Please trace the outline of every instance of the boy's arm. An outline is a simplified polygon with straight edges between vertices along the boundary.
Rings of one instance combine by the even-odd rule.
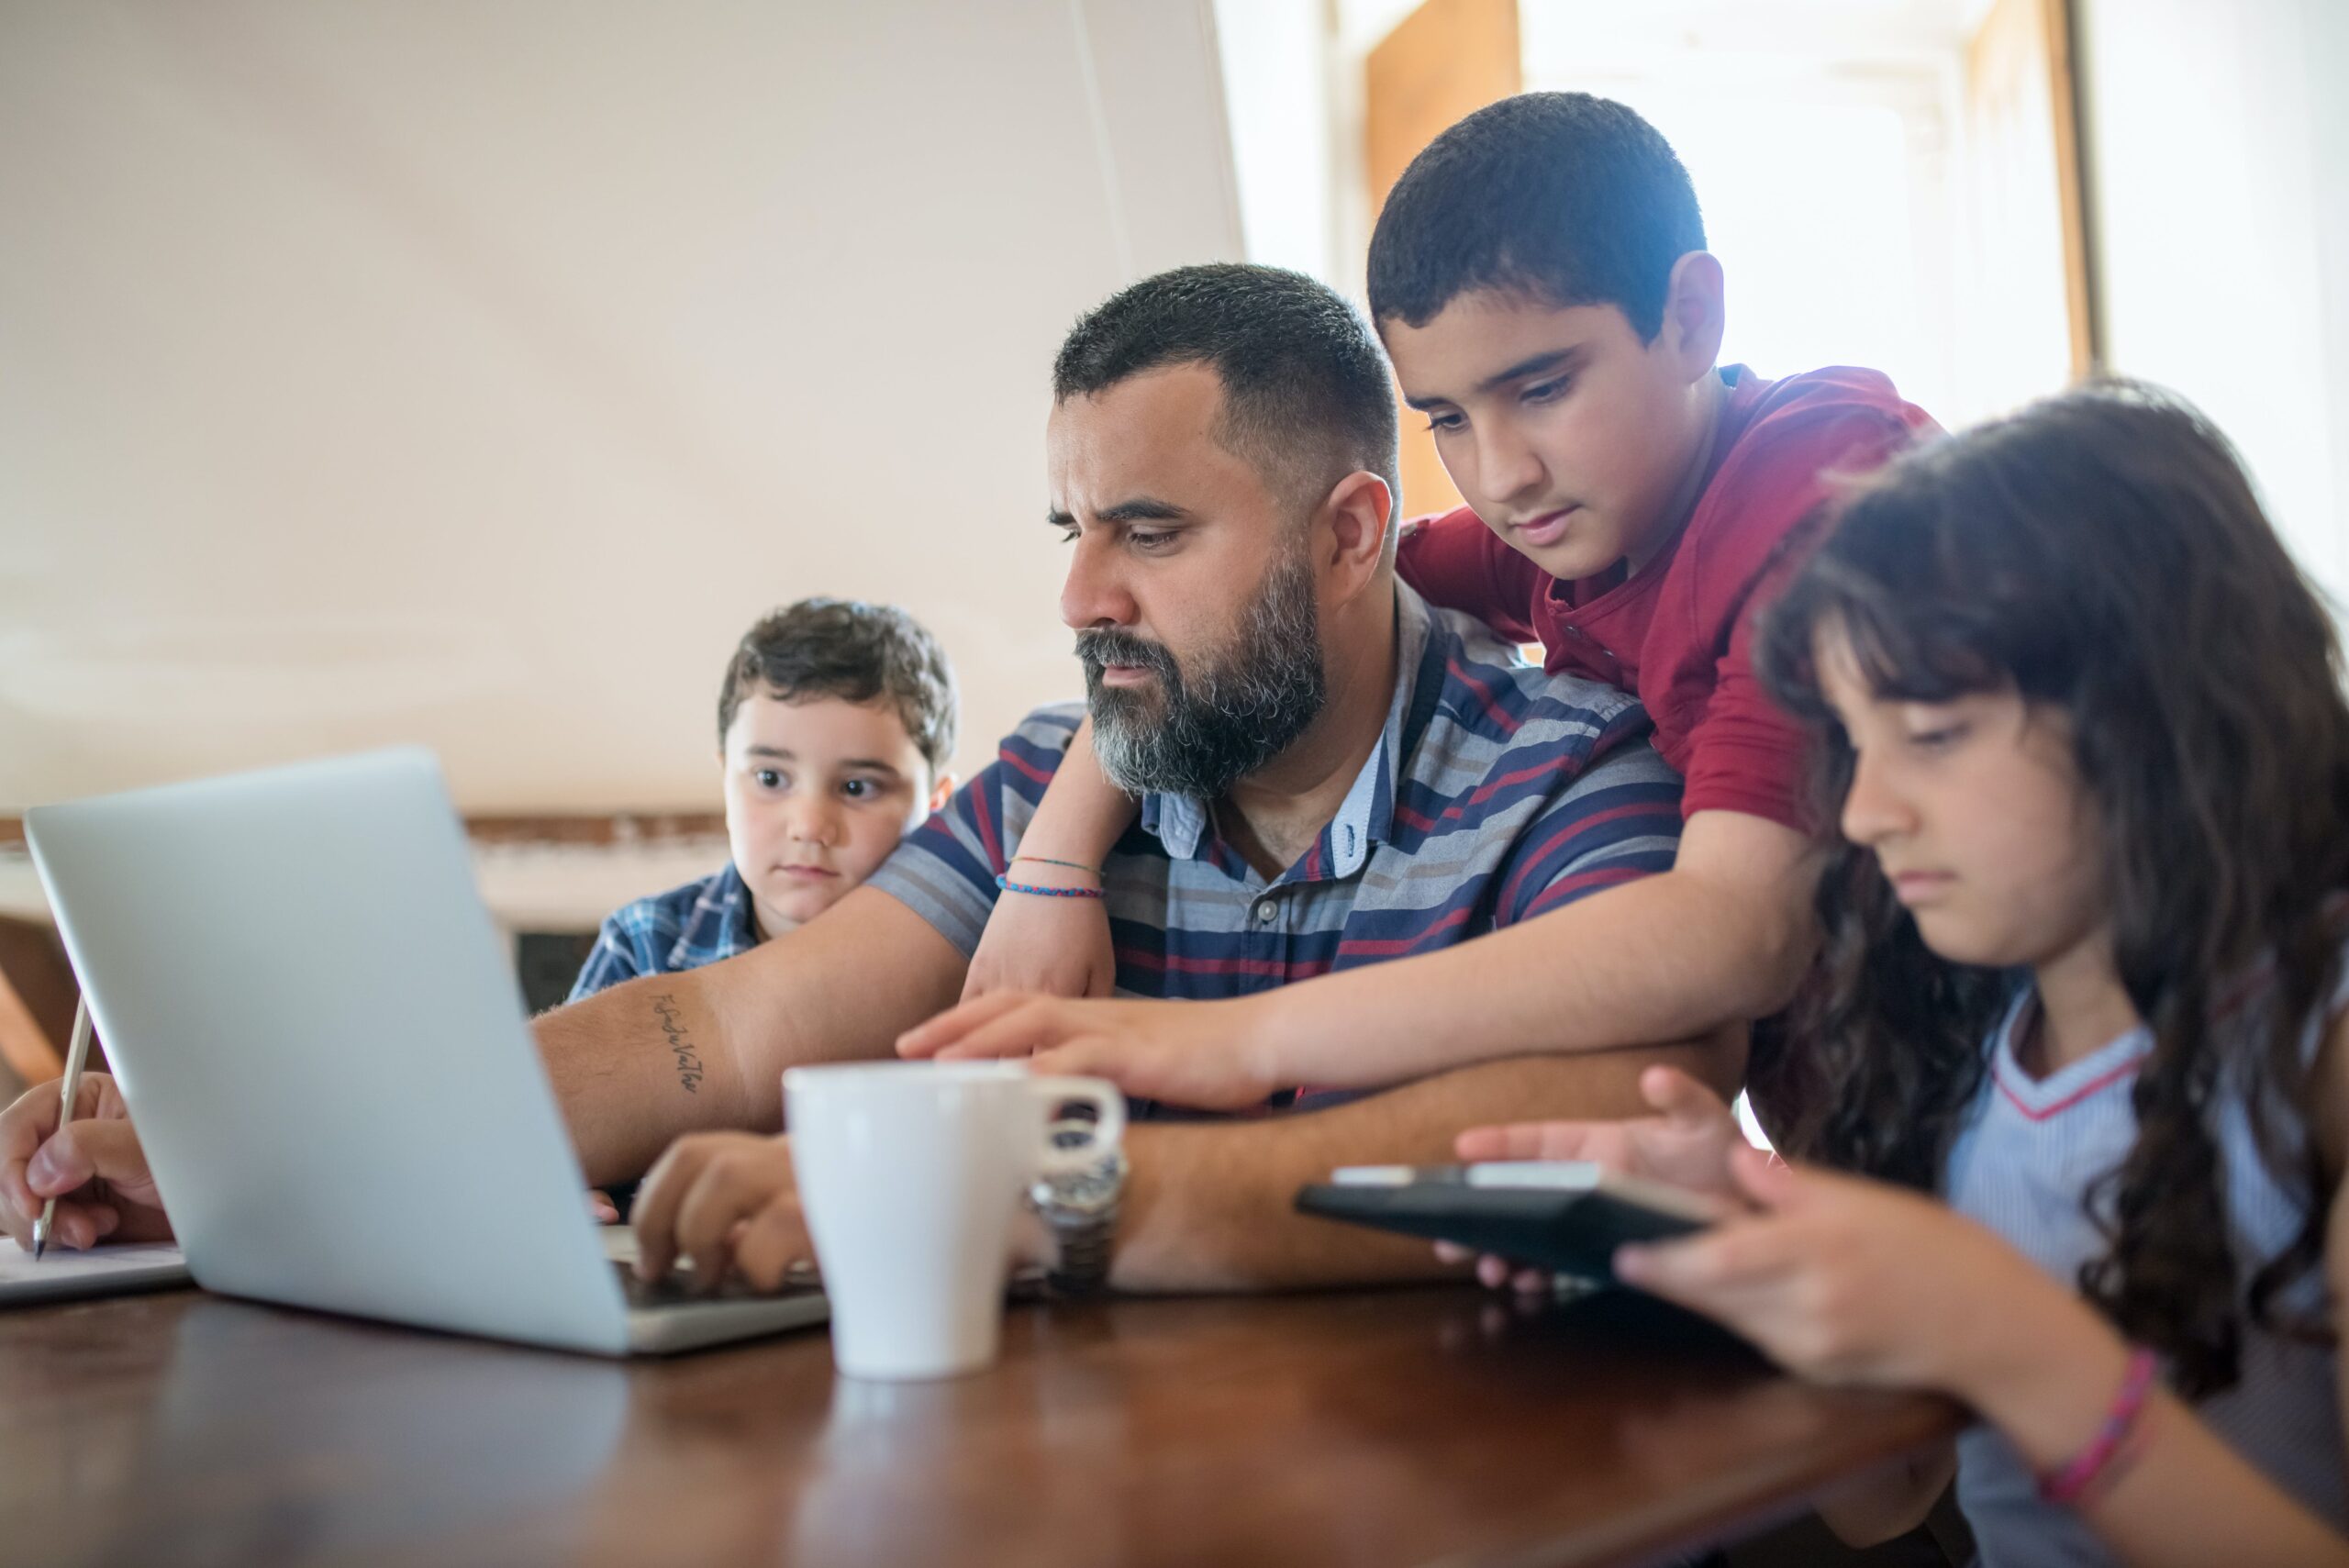
[[[1034,1056],[1037,1070],[1107,1075],[1132,1095],[1219,1110],[1251,1105],[1285,1085],[1360,1089],[1395,1084],[1471,1062],[1536,1052],[1579,1051],[1696,1039],[1778,1010],[1801,977],[1813,947],[1810,844],[1803,835],[1743,813],[1701,812],[1669,848],[1677,813],[1668,772],[1645,747],[1619,749],[1593,767],[1524,837],[1529,855],[1503,879],[1499,929],[1445,950],[1351,969],[1238,999],[1205,1003],[1084,1002],[1007,997],[930,1021],[898,1043],[909,1056]]]
[[[1773,598],[1777,580],[1767,580],[1748,596],[1720,661],[1704,719],[1688,737],[1682,808],[1687,815],[1670,870],[1612,887],[1440,954],[1314,981],[1320,995],[1265,996],[1257,1049],[1285,1062],[1304,1052],[1302,1082],[1322,1083],[1320,1055],[1351,1073],[1400,1074],[1526,1050],[1580,1050],[1697,1037],[1726,1022],[1766,1018],[1787,1005],[1809,967],[1818,940],[1812,901],[1820,861],[1814,839],[1794,828],[1809,736],[1770,700],[1753,667],[1756,606]],[[1481,997],[1477,1031],[1442,1030],[1429,999],[1456,993]],[[1577,879],[1553,882],[1547,897],[1555,899]],[[1344,1076],[1334,1083],[1393,1081]]]
[[[996,900],[969,966],[961,998],[964,1001],[1003,991],[1031,991],[1066,996],[1107,996],[1115,990],[1115,954],[1101,898],[1012,894]],[[1106,779],[1092,751],[1089,717],[1079,727],[1021,839],[1008,879],[1031,885],[1097,889],[1101,884],[1100,868],[1135,815],[1135,801]]]
[[[781,1125],[781,1073],[789,1065],[887,1055],[897,1033],[952,1003],[965,968],[961,951],[907,906],[876,889],[860,887],[818,918],[724,962],[682,973],[641,977],[541,1017],[533,1027],[541,1054],[590,1184],[640,1176],[673,1139],[685,1132],[717,1128],[774,1129]]]
[[[1539,1053],[1582,1053],[1729,1031],[1742,1039],[1744,1022],[1782,1007],[1806,967],[1812,946],[1808,841],[1787,829],[1735,813],[1706,813],[1690,824],[1673,868],[1591,892],[1570,905],[1445,950],[1337,973],[1235,1000],[1080,1002],[1007,995],[928,1022],[897,1043],[908,1057],[1030,1057],[1036,1071],[1107,1076],[1130,1095],[1217,1110],[1256,1105],[1279,1087],[1372,1088],[1491,1059]],[[1605,863],[1561,880],[1617,874]]]
[[[1019,859],[1044,856],[1097,868],[1102,864],[1136,816],[1136,801],[1109,782],[1100,769],[1092,746],[1093,728],[1089,716],[1079,726],[1034,815],[1019,839]]]
[[[1671,870],[1613,886],[1470,942],[1424,956],[1348,971],[1249,999],[1242,1027],[1255,1050],[1280,1063],[1280,1080],[1334,1086],[1375,1084],[1469,1061],[1531,1051],[1583,1051],[1700,1036],[1726,1023],[1768,1016],[1786,1005],[1809,962],[1816,940],[1809,898],[1816,870],[1811,841],[1786,827],[1739,812],[1707,811],[1687,821]],[[1475,1029],[1462,1029],[1455,999],[1475,996]]]

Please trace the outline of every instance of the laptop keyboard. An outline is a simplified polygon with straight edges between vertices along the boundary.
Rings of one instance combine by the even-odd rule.
[[[787,1285],[783,1292],[761,1292],[738,1276],[729,1275],[714,1293],[704,1293],[696,1287],[691,1269],[674,1269],[658,1280],[648,1282],[639,1279],[630,1265],[616,1262],[613,1265],[629,1307],[637,1309],[689,1307],[740,1301],[768,1301],[813,1293],[817,1285]]]

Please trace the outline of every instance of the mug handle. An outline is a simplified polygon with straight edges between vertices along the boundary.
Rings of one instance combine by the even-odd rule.
[[[1077,1076],[1041,1076],[1030,1080],[1033,1092],[1050,1103],[1084,1102],[1097,1110],[1090,1136],[1085,1142],[1067,1149],[1050,1145],[1042,1151],[1040,1171],[1044,1173],[1070,1173],[1089,1170],[1120,1141],[1127,1119],[1124,1093],[1108,1080]]]

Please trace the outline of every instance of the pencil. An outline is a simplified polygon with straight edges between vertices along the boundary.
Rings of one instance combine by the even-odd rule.
[[[86,1059],[92,1029],[86,998],[77,1000],[77,1007],[63,1075],[61,1084],[61,1104],[59,1129],[72,1119],[78,1087]],[[49,1233],[53,1225],[56,1199],[53,1195],[45,1204],[33,1230],[33,1255],[36,1262],[41,1258]]]

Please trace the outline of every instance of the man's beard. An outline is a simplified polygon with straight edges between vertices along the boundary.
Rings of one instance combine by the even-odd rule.
[[[1161,792],[1211,801],[1285,751],[1320,714],[1327,695],[1313,575],[1303,549],[1291,549],[1274,563],[1230,642],[1200,661],[1204,666],[1188,681],[1165,646],[1112,629],[1079,632],[1076,650],[1085,668],[1096,758],[1108,781],[1130,795]],[[1156,675],[1152,684],[1130,687],[1104,685],[1101,672],[1108,665],[1141,667]]]

